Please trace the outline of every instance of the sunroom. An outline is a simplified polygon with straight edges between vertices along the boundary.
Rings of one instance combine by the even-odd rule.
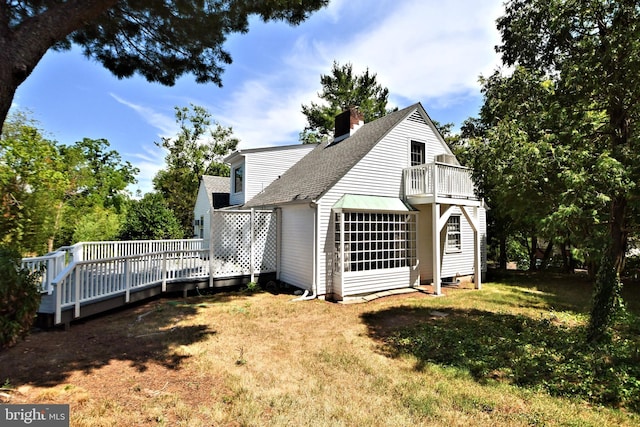
[[[398,198],[345,194],[333,207],[334,240],[333,293],[345,297],[419,285],[419,275],[417,255],[417,223],[418,213]]]

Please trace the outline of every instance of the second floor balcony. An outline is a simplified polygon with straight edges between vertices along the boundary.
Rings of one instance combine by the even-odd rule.
[[[475,186],[471,176],[471,170],[465,167],[435,162],[434,163],[419,165],[404,169],[403,174],[404,196],[407,201],[412,204],[436,203],[455,204],[478,205],[480,201],[475,192]]]

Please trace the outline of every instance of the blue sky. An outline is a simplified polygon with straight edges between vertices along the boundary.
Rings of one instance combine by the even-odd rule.
[[[494,22],[502,13],[502,0],[332,0],[330,5],[296,28],[279,22],[264,23],[254,19],[248,34],[230,36],[225,47],[234,59],[223,74],[223,87],[196,84],[190,75],[183,76],[173,88],[150,83],[140,77],[118,80],[98,64],[83,57],[77,49],[67,52],[49,52],[26,81],[18,88],[12,109],[28,110],[51,138],[68,145],[85,137],[107,139],[115,150],[139,169],[138,182],[131,190],[152,191],[152,177],[164,164],[164,152],[153,143],[177,133],[173,107],[194,104],[206,107],[220,124],[233,127],[241,149],[298,143],[298,135],[306,123],[300,106],[316,100],[320,87],[320,75],[329,74],[334,60],[341,64],[352,63],[355,71],[360,74],[367,68],[377,74],[378,82],[389,89],[391,106],[404,107],[420,101],[432,118],[443,123],[453,122],[457,128],[466,118],[477,115],[482,101],[478,77],[491,74],[500,64],[494,48],[500,41]]]

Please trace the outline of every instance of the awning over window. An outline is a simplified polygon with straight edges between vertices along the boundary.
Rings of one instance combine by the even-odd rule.
[[[378,196],[344,194],[333,206],[333,209],[356,210],[366,211],[370,212],[375,211],[400,212],[406,212],[414,210],[410,206],[406,204],[399,198]]]

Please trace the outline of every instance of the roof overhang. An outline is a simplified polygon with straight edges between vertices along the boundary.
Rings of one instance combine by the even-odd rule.
[[[370,212],[374,211],[397,212],[406,212],[413,211],[412,208],[399,198],[379,196],[345,194],[331,207],[335,210],[365,211]]]

